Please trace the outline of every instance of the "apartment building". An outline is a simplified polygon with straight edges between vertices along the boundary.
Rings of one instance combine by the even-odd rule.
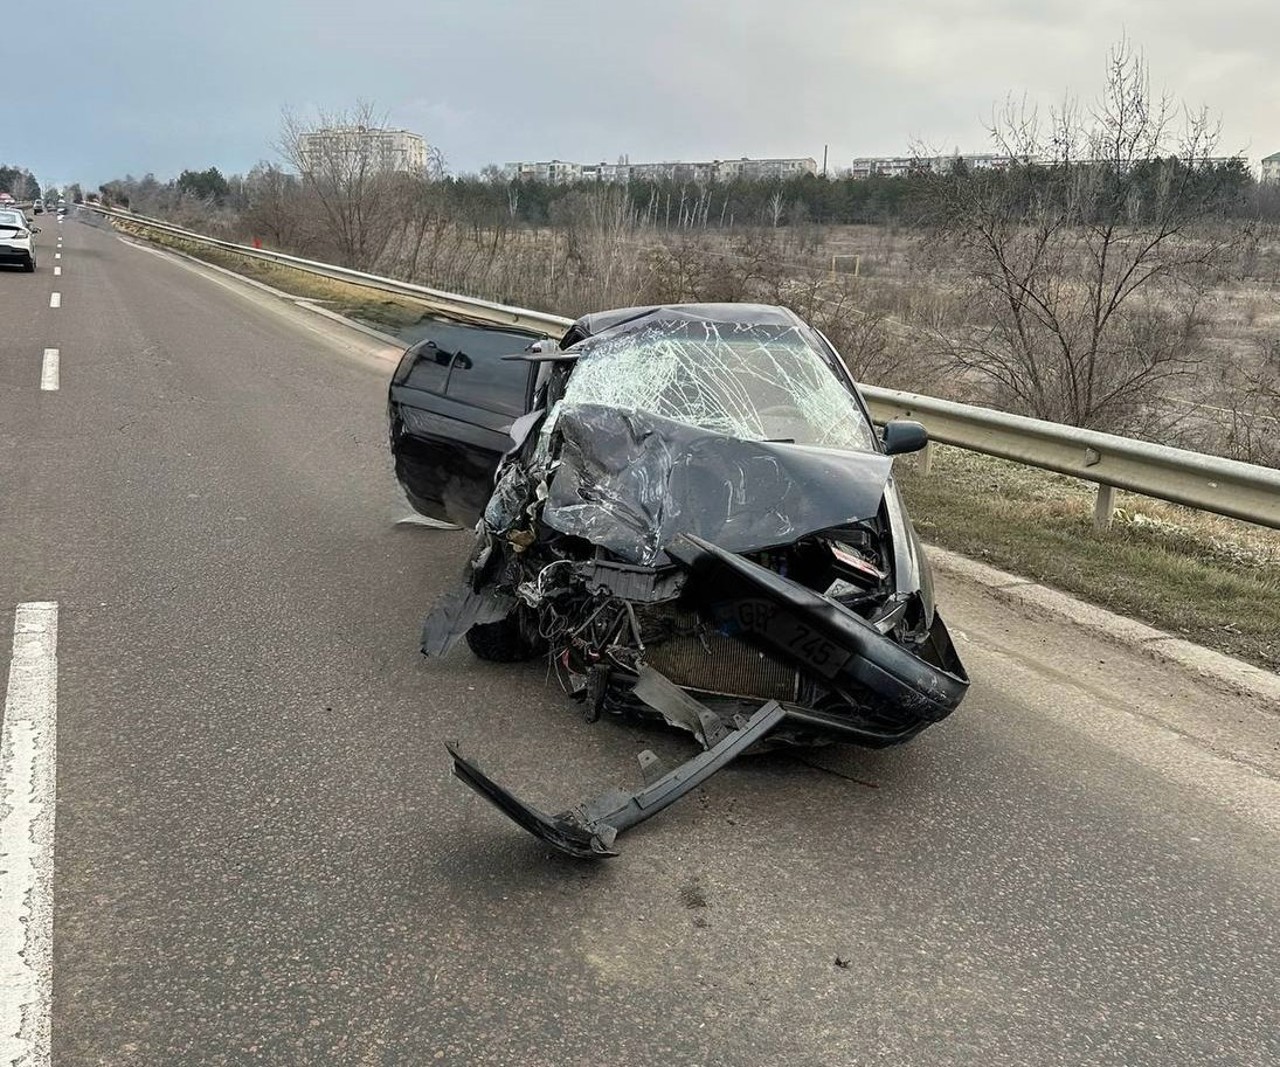
[[[584,177],[582,165],[558,160],[508,163],[503,167],[503,175],[509,180],[525,180],[553,184],[577,181]]]
[[[623,184],[633,181],[673,181],[699,184],[743,178],[751,180],[785,179],[806,173],[817,174],[817,162],[811,158],[752,159],[745,157],[737,160],[683,161],[653,163],[600,163],[583,165],[555,160],[548,162],[507,162],[502,171],[508,180],[534,180],[556,184],[565,182],[588,181]]]
[[[945,173],[961,158],[970,170],[999,170],[1008,167],[1013,160],[1011,156],[983,153],[925,157],[920,156],[878,157],[860,157],[853,160],[850,169],[850,176],[859,180],[876,176],[899,177],[922,172]]]
[[[323,128],[301,135],[300,144],[305,169],[316,171],[338,160],[363,161],[377,171],[419,173],[425,169],[427,161],[427,146],[422,136],[406,130],[357,126]]]
[[[1261,181],[1265,183],[1280,183],[1280,152],[1276,152],[1262,159],[1261,164]]]

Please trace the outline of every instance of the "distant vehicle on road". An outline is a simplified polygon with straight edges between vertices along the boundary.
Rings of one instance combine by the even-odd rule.
[[[16,203],[15,198],[9,192],[0,192],[0,204],[12,204]]]
[[[36,253],[33,242],[33,236],[39,229],[30,225],[23,214],[16,210],[0,210],[0,262],[16,262],[21,264],[26,272],[34,272],[37,265]]]
[[[33,202],[33,212],[36,214],[41,214],[45,212],[45,206],[43,200],[38,199]]]

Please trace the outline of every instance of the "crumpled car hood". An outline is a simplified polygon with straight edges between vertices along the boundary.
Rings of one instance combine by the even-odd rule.
[[[873,517],[880,506],[893,462],[885,455],[730,437],[642,411],[625,410],[597,403],[562,406],[554,428],[563,440],[559,464],[551,479],[542,521],[555,530],[587,539],[633,564],[654,565],[679,534],[693,534],[732,552],[747,552],[787,544],[817,531]]]

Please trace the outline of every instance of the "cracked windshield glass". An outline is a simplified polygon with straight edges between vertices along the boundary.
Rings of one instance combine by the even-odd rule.
[[[872,433],[852,396],[797,327],[753,326],[727,329],[712,323],[656,323],[606,338],[589,348],[578,362],[562,402],[567,405],[596,403],[643,411],[733,437],[786,442],[846,450],[874,450]]]

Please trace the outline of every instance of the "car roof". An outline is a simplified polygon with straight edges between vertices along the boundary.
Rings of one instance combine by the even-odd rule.
[[[574,322],[561,342],[561,346],[565,347],[632,321],[651,317],[696,322],[709,322],[717,325],[805,327],[804,321],[789,309],[780,306],[749,303],[684,303],[632,307],[596,312],[583,316]]]

